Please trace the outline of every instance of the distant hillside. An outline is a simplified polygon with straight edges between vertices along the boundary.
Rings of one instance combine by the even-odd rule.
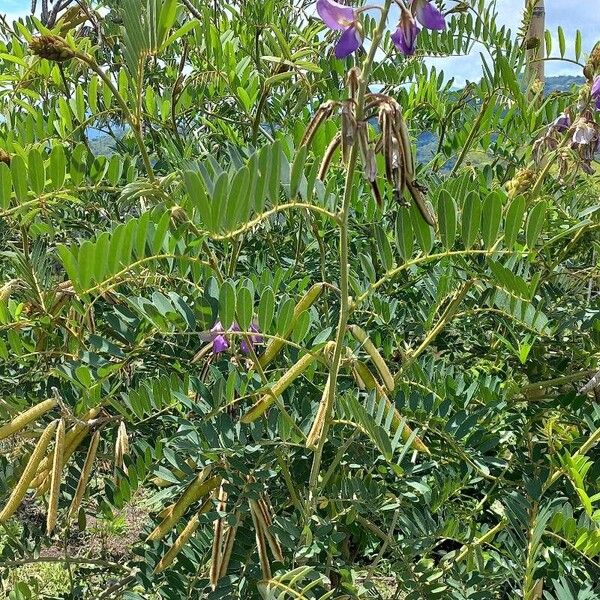
[[[584,77],[570,76],[547,77],[545,90],[547,95],[556,92],[569,92],[573,86],[581,86],[585,81]],[[417,162],[424,163],[429,161],[435,153],[437,148],[437,136],[430,132],[422,132],[417,139]],[[448,170],[452,165],[447,165]]]
[[[90,146],[95,155],[111,156],[115,151],[115,140],[109,136],[101,133],[97,130],[91,128],[88,133]],[[421,163],[429,161],[436,151],[437,145],[437,136],[430,132],[422,132],[417,139],[417,161]],[[546,92],[549,94],[554,92],[569,91],[573,86],[580,85],[585,81],[583,77],[571,76],[557,76],[547,78],[546,83]],[[116,127],[115,131],[119,137],[123,136],[126,132],[123,128]]]

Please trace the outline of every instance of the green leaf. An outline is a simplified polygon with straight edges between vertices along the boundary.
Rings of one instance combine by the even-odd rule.
[[[278,335],[283,336],[292,328],[294,319],[293,315],[294,313],[295,303],[293,299],[285,296],[279,303],[276,326],[276,331]]]
[[[485,200],[483,204],[482,221],[482,236],[484,244],[487,249],[491,249],[497,240],[502,214],[502,196],[496,192],[490,192]]]
[[[10,203],[12,191],[12,181],[11,170],[4,162],[0,162],[0,207],[5,210],[10,207]]]
[[[529,248],[534,248],[540,235],[544,226],[547,208],[547,202],[543,199],[533,207],[528,216],[526,228],[526,240]]]
[[[427,254],[430,252],[433,245],[434,238],[432,229],[425,221],[415,203],[411,201],[409,212],[413,230],[417,241],[423,252]]]
[[[237,301],[236,305],[237,315],[237,320],[240,327],[243,331],[248,331],[252,322],[253,312],[253,292],[246,286],[241,286],[237,291]]]
[[[275,298],[272,288],[268,287],[263,290],[260,299],[258,309],[258,319],[259,327],[262,332],[268,333],[271,325],[274,314]]]
[[[448,250],[453,247],[456,235],[457,219],[457,214],[455,202],[447,190],[442,190],[439,195],[437,208],[440,234],[443,244]]]
[[[414,235],[409,214],[404,210],[400,209],[397,213],[395,225],[396,225],[395,230],[396,243],[400,254],[404,261],[409,260],[412,256],[414,241]]]
[[[52,149],[50,156],[50,179],[52,183],[53,189],[61,189],[64,183],[66,172],[66,162],[64,150],[62,144],[56,144]]]
[[[219,295],[219,319],[224,329],[229,329],[235,320],[236,308],[236,289],[230,281],[224,281],[220,288]]]
[[[478,195],[472,190],[465,199],[462,212],[462,237],[464,245],[467,249],[472,247],[476,240],[479,232],[481,222],[482,204]]]
[[[25,202],[28,196],[27,175],[27,168],[24,159],[19,155],[15,154],[12,158],[10,167],[15,194],[16,198],[19,203]]]
[[[386,271],[391,269],[394,264],[394,260],[391,247],[386,233],[382,227],[378,224],[374,225],[375,238],[379,254],[383,267]]]
[[[507,249],[512,249],[517,239],[518,233],[523,223],[523,219],[526,207],[526,202],[524,196],[518,196],[512,200],[507,210],[506,215],[504,233],[504,244]]]

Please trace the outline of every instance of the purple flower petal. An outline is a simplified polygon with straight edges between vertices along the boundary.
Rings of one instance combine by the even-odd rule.
[[[358,49],[362,42],[362,37],[355,26],[351,26],[344,31],[335,47],[334,52],[336,58],[344,58]]]
[[[571,121],[570,116],[566,113],[561,113],[551,124],[549,128],[560,133],[566,131],[571,125]]]
[[[224,332],[224,329],[221,322],[218,319],[218,322],[217,320],[211,329],[210,328],[210,333],[213,334],[219,334]]]
[[[593,141],[597,140],[596,131],[593,126],[586,122],[580,121],[577,126],[573,134],[573,142],[577,144],[585,145],[589,144]]]
[[[592,99],[597,101],[600,97],[600,76],[596,76],[594,79],[591,90],[591,95]]]
[[[354,8],[346,6],[332,0],[317,0],[317,12],[326,25],[330,28],[336,30],[343,30],[348,28],[355,22],[356,18]]]
[[[413,3],[411,7],[412,11],[416,18],[423,27],[434,30],[444,30],[446,27],[445,19],[443,15],[432,3],[427,0],[413,0]]]
[[[396,48],[405,55],[409,56],[415,53],[417,36],[420,30],[411,14],[407,11],[404,11],[399,22],[396,31],[390,36]]]
[[[217,354],[225,351],[229,348],[229,344],[227,340],[224,335],[218,335],[214,338],[212,347],[213,349],[213,353]]]

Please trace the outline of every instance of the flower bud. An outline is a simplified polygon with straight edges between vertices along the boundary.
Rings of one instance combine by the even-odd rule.
[[[35,37],[30,41],[29,46],[32,54],[51,61],[62,62],[69,60],[74,57],[74,52],[65,42],[62,38],[54,35],[44,35]]]

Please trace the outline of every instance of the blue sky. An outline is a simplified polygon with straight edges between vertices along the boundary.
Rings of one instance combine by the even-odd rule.
[[[600,36],[600,0],[545,0],[547,20],[546,27],[556,36],[557,25],[562,25],[566,35],[569,53],[572,57],[575,33],[578,28],[582,31],[584,52],[589,52]],[[479,77],[481,70],[477,53],[473,56],[431,60],[437,67],[442,68],[448,77],[455,77],[457,86],[463,83],[466,79],[475,80]],[[518,27],[524,4],[524,0],[498,0],[499,21],[509,26],[515,31]],[[9,19],[17,18],[29,12],[30,0],[0,0],[0,13],[6,13]],[[580,74],[577,68],[567,63],[557,61],[547,63],[547,75]],[[453,1],[447,0],[446,5],[451,6]],[[553,43],[555,50],[559,44]]]

